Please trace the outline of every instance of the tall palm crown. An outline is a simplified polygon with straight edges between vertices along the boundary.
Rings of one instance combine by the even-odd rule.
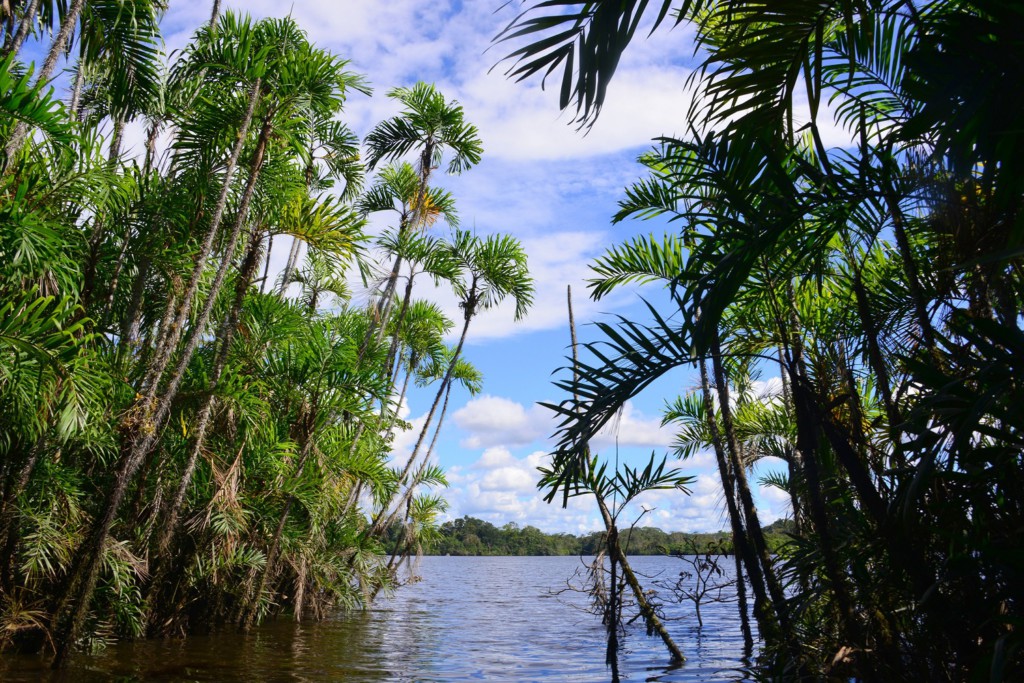
[[[479,163],[483,148],[476,127],[465,122],[462,108],[457,101],[447,101],[434,85],[420,82],[411,88],[401,87],[392,90],[387,94],[405,106],[402,113],[377,125],[366,139],[368,149],[367,164],[372,170],[379,162],[397,160],[418,149],[421,181],[424,185],[431,171],[442,163],[446,149],[452,154],[447,167],[447,173],[458,174]]]
[[[527,255],[520,242],[508,234],[490,235],[482,239],[473,233],[465,230],[457,230],[449,247],[452,259],[462,267],[464,275],[452,284],[461,299],[460,305],[468,322],[476,313],[495,307],[510,295],[515,301],[514,319],[518,321],[524,317],[533,300],[534,286],[527,267]]]

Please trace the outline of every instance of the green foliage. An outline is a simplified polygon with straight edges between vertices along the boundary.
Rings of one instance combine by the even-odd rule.
[[[543,481],[549,496],[574,494],[597,467],[586,444],[628,400],[674,369],[697,366],[702,388],[669,404],[666,421],[679,425],[678,454],[714,451],[732,528],[765,644],[759,673],[776,679],[1017,680],[1024,671],[1020,642],[1023,506],[1019,398],[1024,198],[1018,92],[999,96],[1001,84],[1021,81],[1020,6],[1000,0],[907,2],[568,2],[531,3],[497,38],[512,43],[510,75],[518,79],[562,73],[561,105],[587,125],[600,111],[609,81],[646,11],[655,30],[672,18],[693,28],[699,64],[688,81],[694,95],[678,138],[666,138],[640,159],[650,174],[627,191],[616,219],[663,217],[676,227],[674,235],[644,237],[613,249],[594,264],[593,296],[598,299],[622,284],[661,281],[668,286],[672,305],[665,311],[648,304],[650,324],[629,320],[596,325],[599,336],[556,382],[568,397],[552,407],[561,419],[552,464]],[[783,459],[787,469],[761,480],[789,494],[795,524],[781,547],[761,531],[746,474],[751,464],[768,455]],[[750,369],[779,368],[782,395],[749,399]],[[850,142],[829,150],[823,130],[835,122]]]
[[[101,647],[119,638],[182,634],[216,625],[252,626],[268,616],[324,617],[334,608],[365,606],[378,591],[399,586],[398,566],[436,538],[448,483],[442,469],[426,461],[405,479],[390,464],[394,431],[409,426],[397,418],[396,379],[445,376],[457,388],[481,391],[481,373],[444,347],[451,325],[434,303],[414,300],[411,283],[401,319],[383,320],[376,302],[365,308],[352,303],[344,275],[352,265],[367,270],[366,213],[387,209],[458,224],[453,196],[428,186],[429,165],[451,151],[450,171],[457,172],[480,162],[481,144],[459,105],[424,83],[392,93],[406,105],[403,139],[376,140],[378,159],[396,159],[423,144],[427,169],[403,165],[385,169],[364,196],[360,142],[342,120],[349,96],[371,91],[344,59],[316,47],[291,18],[258,20],[229,12],[197,32],[172,63],[164,60],[158,22],[163,2],[86,2],[77,18],[61,3],[44,2],[31,28],[57,26],[68,16],[77,54],[71,112],[9,54],[0,59],[0,135],[8,152],[0,161],[0,446],[0,647],[52,648],[58,667],[75,646]],[[464,274],[446,242],[407,230],[382,245],[443,284]],[[514,239],[474,238],[499,263],[478,303],[485,308],[511,293],[524,313],[530,284],[500,279],[508,274],[525,277],[525,255]],[[291,263],[280,288],[267,288],[266,253],[276,238],[306,249],[305,261]],[[144,161],[121,159],[116,141],[122,126],[145,117],[150,145]],[[21,3],[0,25],[6,39],[27,5]]]
[[[605,544],[604,532],[575,535],[564,533],[545,533],[532,526],[519,527],[514,521],[499,527],[485,521],[466,516],[440,525],[436,540],[429,545],[429,554],[436,555],[552,556],[559,555],[593,556],[603,551]],[[635,527],[624,533],[623,545],[628,555],[657,555],[687,553],[733,553],[731,540],[726,532],[702,533],[665,532],[655,527]],[[779,547],[788,540],[785,534],[793,530],[792,522],[780,520],[765,528],[773,547]]]

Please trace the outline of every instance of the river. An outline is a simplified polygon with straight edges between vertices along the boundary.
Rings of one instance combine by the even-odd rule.
[[[66,672],[52,676],[41,658],[6,655],[0,665],[0,679],[7,681],[185,681],[258,683],[264,681],[608,681],[612,675],[605,663],[605,632],[598,617],[585,611],[589,597],[566,586],[581,563],[577,557],[424,557],[417,569],[420,581],[404,587],[367,610],[344,613],[322,622],[297,624],[285,618],[265,624],[248,635],[226,632],[180,640],[118,643],[94,655],[74,655]],[[681,667],[672,667],[660,639],[647,637],[641,625],[628,626],[620,657],[621,680],[679,682],[741,679],[742,640],[735,603],[703,603],[704,628],[698,631],[691,604],[666,604],[669,630],[688,659]],[[684,566],[680,560],[668,557],[631,557],[635,570],[663,580],[676,578]],[[723,558],[723,569],[732,570],[732,558]]]

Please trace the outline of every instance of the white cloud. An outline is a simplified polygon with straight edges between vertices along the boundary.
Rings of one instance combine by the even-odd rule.
[[[627,401],[618,415],[611,420],[596,436],[590,443],[596,449],[613,447],[614,445],[659,448],[667,448],[671,444],[673,433],[671,426],[662,427],[660,417],[647,417],[634,407],[632,403]]]
[[[540,440],[547,436],[552,430],[551,412],[535,404],[528,409],[521,404],[506,398],[489,395],[484,395],[473,399],[453,414],[453,420],[458,427],[469,434],[460,444],[465,448],[472,449],[484,448],[490,446],[520,446]],[[492,449],[488,449],[483,456],[487,458]]]
[[[595,501],[590,495],[570,498],[567,508],[562,508],[560,495],[550,504],[542,500],[546,492],[536,488],[540,475],[537,468],[549,463],[549,455],[541,449],[519,458],[506,446],[494,446],[484,450],[473,464],[450,468],[448,475],[451,486],[446,495],[451,505],[448,515],[452,518],[468,515],[501,525],[513,520],[521,525],[531,524],[547,532],[566,531],[573,533],[585,533],[604,528]],[[620,516],[620,526],[627,527],[639,517],[641,526],[656,526],[667,531],[717,531],[728,528],[718,474],[714,471],[688,469],[684,473],[695,476],[695,481],[689,485],[690,495],[674,489],[649,491],[638,497]],[[651,511],[641,514],[645,505]]]

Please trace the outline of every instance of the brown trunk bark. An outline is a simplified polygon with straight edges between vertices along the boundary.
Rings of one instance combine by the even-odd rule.
[[[746,476],[745,465],[741,459],[732,419],[732,409],[730,403],[730,394],[725,372],[719,338],[716,330],[712,346],[712,366],[717,390],[725,437],[726,453],[729,457],[732,473],[737,489],[739,502],[752,548],[761,565],[765,583],[777,619],[787,643],[790,642],[791,632],[785,595],[777,578],[769,556],[750,488]]]
[[[76,25],[81,12],[86,0],[72,0],[71,4],[62,19],[61,25],[41,68],[36,77],[35,86],[41,89],[49,80],[61,55],[65,52],[68,43]],[[19,122],[12,132],[6,148],[6,155],[8,160],[12,159],[22,146],[29,129],[27,124]]]
[[[115,480],[104,504],[103,511],[95,520],[92,531],[75,564],[66,594],[56,615],[54,668],[62,668],[75,642],[91,601],[107,539],[122,500],[139,466],[149,454],[170,411],[171,405],[192,356],[198,346],[226,272],[253,195],[271,132],[269,116],[263,125],[251,165],[251,171],[222,263],[208,293],[206,304],[196,323],[165,390],[157,400],[155,383],[150,386],[149,394],[137,401],[123,428],[122,455],[115,474]],[[249,119],[254,109],[259,89],[258,80],[250,106]]]
[[[25,11],[19,24],[18,29],[9,45],[6,46],[3,53],[3,59],[12,54],[17,56],[26,39],[40,4],[40,0],[33,0]]]

